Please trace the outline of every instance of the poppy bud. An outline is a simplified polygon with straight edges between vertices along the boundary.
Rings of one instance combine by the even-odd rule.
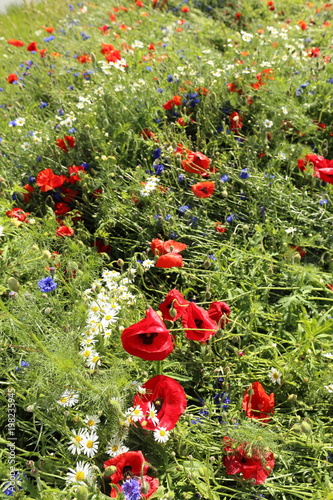
[[[288,402],[295,402],[297,399],[297,395],[295,394],[290,394],[288,397]]]
[[[141,494],[142,492],[145,496],[148,493],[150,486],[148,482],[144,480],[142,480],[141,487]]]
[[[110,477],[112,475],[117,471],[117,467],[113,466],[109,466],[105,468],[104,474],[106,477]]]
[[[301,432],[304,432],[306,434],[311,434],[312,430],[311,426],[308,422],[304,421],[303,421],[300,426]]]
[[[175,308],[174,307],[174,301],[172,301],[172,305],[169,311],[169,315],[173,318],[175,318],[177,316],[177,312]]]
[[[225,190],[221,192],[222,197],[227,198],[228,196],[228,192]]]
[[[205,300],[208,301],[211,299],[212,295],[213,294],[209,291],[211,290],[206,290],[205,295]]]
[[[87,500],[88,498],[88,490],[86,486],[82,485],[76,490],[76,499],[79,500]]]
[[[205,260],[203,264],[203,265],[205,269],[209,269],[211,266],[211,262],[209,260]]]
[[[7,285],[8,283],[8,287],[11,291],[18,292],[19,290],[20,285],[19,283],[15,278],[11,277],[8,280]]]
[[[176,153],[175,155],[175,159],[178,166],[181,166],[182,164],[182,158],[180,153]]]
[[[144,269],[142,265],[140,264],[138,264],[137,267],[137,271],[140,276],[143,277],[144,273]]]

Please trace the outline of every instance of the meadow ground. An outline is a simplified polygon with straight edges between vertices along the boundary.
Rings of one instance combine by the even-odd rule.
[[[332,215],[333,151],[332,99],[333,93],[333,3],[273,0],[204,1],[118,0],[72,3],[61,0],[11,8],[6,16],[0,16],[0,300],[0,479],[0,498],[101,500],[108,497],[126,500],[153,499],[251,500],[333,499],[333,341]]]

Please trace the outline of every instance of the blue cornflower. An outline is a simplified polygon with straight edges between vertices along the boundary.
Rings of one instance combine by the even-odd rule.
[[[148,66],[147,65],[146,70],[151,72],[152,71],[152,67]]]
[[[52,35],[51,35],[48,37],[44,38],[44,42],[49,42],[54,40],[56,38]]]
[[[22,371],[21,367],[26,368],[27,367],[31,366],[30,365],[30,363],[26,361],[21,361],[20,366],[20,367],[16,367],[15,370],[16,371]]]
[[[178,177],[178,182],[184,182],[185,180],[185,176],[182,174],[181,173]]]
[[[178,212],[182,215],[186,213],[186,211],[190,210],[190,206],[186,205],[184,205],[178,208]]]
[[[162,175],[160,174],[164,171],[164,167],[165,168],[163,164],[156,164],[158,165],[154,165],[153,167],[155,171],[156,175]]]
[[[246,179],[251,176],[250,175],[248,172],[248,168],[246,168],[242,169],[242,170],[239,176],[240,176],[241,179]]]
[[[52,279],[53,278],[49,276],[47,277],[42,279],[38,282],[38,286],[43,293],[51,292],[57,288],[57,283]]]
[[[163,93],[164,91],[165,90],[161,88],[157,88],[157,92],[159,93]]]
[[[229,178],[230,177],[226,174],[224,174],[220,176],[220,181],[223,182],[228,182]]]
[[[122,488],[125,498],[125,500],[140,500],[141,496],[140,485],[138,481],[132,478],[128,480],[127,480],[123,483]]]
[[[156,159],[160,158],[161,154],[161,150],[160,148],[156,148],[152,153],[152,157],[155,159]]]
[[[44,108],[48,106],[48,103],[46,102],[41,102],[41,105],[40,103],[39,108],[43,109]]]
[[[17,125],[15,120],[13,120],[9,122],[8,125],[14,127]]]
[[[309,84],[309,82],[306,82],[302,84],[301,83],[300,88],[306,88]]]
[[[217,261],[217,259],[215,255],[214,254],[210,254],[209,256],[208,254],[208,257],[210,260]]]
[[[69,133],[73,133],[77,132],[77,129],[74,127],[70,128],[68,130]]]
[[[329,203],[327,199],[323,199],[319,201],[320,206],[321,205],[324,205]]]
[[[197,224],[198,220],[198,217],[192,216],[190,218],[190,225],[193,226],[196,224]]]
[[[86,40],[90,38],[91,37],[83,32],[80,33],[80,34],[84,41],[85,40]]]
[[[173,80],[173,76],[172,75],[168,75],[167,80],[170,84]]]
[[[297,96],[301,96],[302,95],[302,91],[300,88],[296,90],[295,95]]]
[[[37,162],[41,162],[42,158],[39,154],[36,159]]]
[[[234,214],[232,214],[226,218],[226,220],[228,223],[232,223],[233,221],[236,217],[236,215]]]
[[[10,482],[7,482],[2,485],[5,489],[3,489],[3,493],[8,496],[13,496],[16,491],[21,490],[23,489],[21,485],[17,483],[21,481],[21,472],[17,471],[13,474],[11,472],[10,478]]]
[[[333,84],[333,78],[331,78],[327,80],[328,83]],[[0,89],[0,90],[4,90],[2,89]]]
[[[167,214],[164,218],[164,220],[170,220],[171,219],[171,215],[169,214]]]
[[[171,232],[169,235],[171,239],[176,239],[178,238],[178,234],[174,232]]]
[[[57,110],[58,116],[63,116],[64,114],[64,110],[60,108]]]

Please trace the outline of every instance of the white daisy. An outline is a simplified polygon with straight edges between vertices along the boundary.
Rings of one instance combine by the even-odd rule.
[[[271,128],[273,126],[273,122],[267,119],[266,118],[263,122],[263,125],[267,128]]]
[[[108,447],[106,451],[106,453],[112,457],[116,457],[116,456],[126,452],[130,449],[124,446],[123,446],[121,442],[114,439],[108,443]]]
[[[120,276],[120,272],[113,270],[105,270],[102,272],[102,276],[104,280],[112,280],[119,277]]]
[[[87,360],[87,366],[91,369],[93,370],[97,368],[101,364],[101,360],[98,353],[96,352],[94,352]]]
[[[82,448],[81,444],[86,434],[86,430],[82,428],[77,431],[74,429],[71,430],[72,434],[71,439],[68,446],[68,450],[73,454],[80,454]]]
[[[329,384],[331,385],[324,386],[327,390],[329,393],[333,393],[333,384]]]
[[[21,148],[24,150],[28,150],[31,146],[29,143],[25,142],[23,144],[22,142]]]
[[[90,434],[86,434],[81,442],[82,449],[82,453],[86,454],[89,458],[93,457],[97,452],[99,443],[98,436],[95,432],[91,432]]]
[[[147,269],[151,269],[150,268],[155,266],[155,261],[150,259],[147,259],[142,262],[142,266],[147,270]]]
[[[159,423],[159,419],[157,415],[157,411],[154,405],[154,404],[149,402],[148,405],[148,407],[147,418],[151,420],[154,425],[158,425]]]
[[[17,126],[22,126],[24,125],[26,120],[24,120],[26,119],[21,117],[16,119],[15,120]]]
[[[333,359],[333,354],[331,353],[326,353],[324,354],[323,355],[323,356],[329,359]]]
[[[164,443],[168,441],[170,432],[165,429],[167,428],[161,427],[154,431],[154,440],[160,443]]]
[[[282,375],[279,371],[272,367],[270,373],[269,371],[269,376],[271,380],[274,384],[277,383],[280,385],[281,385],[281,379]]]
[[[130,417],[133,422],[136,422],[141,420],[144,416],[143,412],[139,404],[137,406],[129,408],[128,412],[127,413]]]
[[[87,463],[80,461],[76,463],[76,469],[69,468],[69,472],[67,472],[67,476],[66,481],[68,483],[82,484],[83,483],[89,483],[92,477],[92,470],[91,466]]]
[[[84,422],[90,429],[95,430],[100,422],[100,420],[98,416],[94,415],[87,415],[85,419],[84,418]]]
[[[60,399],[56,401],[62,406],[65,407],[72,407],[77,403],[79,399],[79,395],[73,391],[69,390],[66,389],[60,398]]]

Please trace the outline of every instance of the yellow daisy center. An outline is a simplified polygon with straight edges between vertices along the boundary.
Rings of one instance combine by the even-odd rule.
[[[83,471],[78,471],[75,476],[76,481],[83,481],[85,477],[85,475]]]
[[[86,447],[90,449],[91,448],[92,448],[94,444],[92,440],[88,440],[86,444]]]

